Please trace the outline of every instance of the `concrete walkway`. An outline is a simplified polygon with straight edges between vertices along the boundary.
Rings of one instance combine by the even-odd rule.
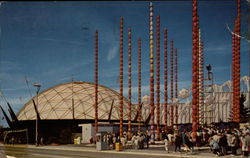
[[[145,155],[150,156],[148,155],[157,156],[169,156],[174,157],[193,158],[202,158],[200,157],[207,158],[212,158],[216,157],[215,155],[209,152],[209,148],[208,147],[204,147],[199,150],[199,152],[195,147],[195,151],[193,153],[179,152],[173,152],[173,147],[170,148],[170,152],[168,153],[164,150],[164,146],[162,145],[150,145],[149,149],[142,149],[138,150],[132,149],[126,149],[122,151],[108,150],[99,151],[95,149],[95,146],[91,144],[80,145],[76,145],[70,144],[68,145],[49,145],[36,147],[35,145],[13,145],[15,146],[13,147],[28,148],[34,148],[38,149],[55,150],[71,151],[86,152],[103,152],[112,154],[113,153],[119,154],[138,155]],[[241,155],[235,156],[228,155],[226,156],[219,156],[226,158],[241,157]],[[4,147],[4,145],[0,143],[0,147]],[[11,147],[12,145],[5,145]]]

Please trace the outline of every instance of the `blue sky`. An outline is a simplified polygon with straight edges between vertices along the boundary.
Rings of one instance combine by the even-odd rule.
[[[41,83],[43,90],[55,85],[71,81],[73,75],[74,80],[81,81],[94,82],[94,58],[93,54],[94,50],[94,33],[97,28],[99,32],[99,83],[118,91],[119,87],[119,22],[120,16],[124,16],[124,88],[127,87],[127,31],[130,26],[132,29],[132,72],[133,100],[136,101],[137,97],[137,39],[142,37],[142,95],[149,94],[149,21],[148,2],[142,2],[127,1],[123,2],[5,2],[0,5],[0,25],[1,29],[0,40],[0,86],[1,90],[16,112],[31,98],[25,80],[25,76],[28,78],[32,95],[35,95],[36,89],[31,85],[35,83]],[[231,49],[231,36],[226,27],[227,23],[232,28],[234,19],[236,15],[236,2],[232,0],[230,1],[203,1],[199,2],[199,11],[201,32],[204,43],[205,64],[210,63],[213,68],[215,83],[220,84],[230,79]],[[163,50],[163,31],[164,27],[168,29],[168,40],[174,40],[174,47],[178,48],[179,56],[179,89],[191,87],[191,75],[192,21],[192,6],[191,1],[177,2],[173,1],[167,2],[162,1],[154,3],[154,13],[161,16],[161,50]],[[248,66],[249,60],[248,49],[248,43],[242,39],[241,46],[241,76],[248,75]],[[247,26],[246,19],[242,19],[242,32],[246,32]],[[246,13],[247,4],[242,0],[242,11]],[[7,106],[2,99],[0,103],[7,110]],[[161,51],[161,62],[163,64],[163,51]],[[163,73],[161,73],[161,84],[163,84]],[[125,88],[124,93],[126,97],[127,92]],[[163,65],[161,66],[161,72],[163,72]]]

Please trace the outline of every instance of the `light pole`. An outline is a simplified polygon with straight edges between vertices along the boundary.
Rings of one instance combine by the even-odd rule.
[[[39,146],[38,133],[38,110],[36,112],[36,136],[35,134],[36,138],[35,137],[36,141],[35,139],[36,142],[36,146]],[[37,104],[36,102],[37,110],[38,108],[38,96],[41,86],[40,84],[35,84],[32,86],[37,87],[36,96]]]
[[[213,72],[211,71],[212,69],[212,67],[209,63],[207,66],[206,64],[207,74],[207,79],[206,77],[207,83],[206,87],[207,91],[204,93],[208,93],[208,95],[211,94],[212,100],[210,109],[209,110],[207,106],[209,105],[206,105],[205,108],[205,122],[209,123],[209,124],[213,122],[213,114],[215,117],[215,110],[213,113],[214,104],[214,100],[213,102],[214,97],[213,92],[214,94],[213,89]]]

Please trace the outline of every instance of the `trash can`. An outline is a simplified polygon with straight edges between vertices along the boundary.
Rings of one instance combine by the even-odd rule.
[[[105,132],[99,132],[101,133],[97,133],[96,138],[96,149],[99,150],[107,150],[108,148],[107,137],[107,133]]]
[[[118,142],[119,143],[115,143],[115,150],[118,151],[122,151],[123,149],[123,148],[122,144]]]

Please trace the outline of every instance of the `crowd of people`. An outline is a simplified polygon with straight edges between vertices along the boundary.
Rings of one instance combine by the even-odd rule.
[[[119,138],[121,137],[117,134],[113,133],[108,133],[105,139],[108,145],[111,149],[115,149],[115,144],[117,143],[121,143],[124,148],[129,148],[140,149],[149,148],[149,144],[150,136],[148,132],[140,132],[132,134],[131,139],[129,140],[127,132],[124,132],[123,135],[123,137]]]
[[[172,150],[172,152],[194,152],[194,146],[198,151],[203,147],[209,147],[210,151],[217,156],[221,156],[230,154],[233,155],[237,155],[241,154],[244,156],[249,156],[250,146],[250,126],[246,126],[242,129],[224,129],[222,130],[218,128],[200,128],[197,132],[193,133],[192,131],[185,130],[170,130],[162,131],[159,137],[155,136],[155,138],[159,138],[157,142],[163,142],[165,149],[168,153]],[[140,132],[132,134],[129,139],[128,135],[125,131],[121,139],[118,134],[108,133],[106,137],[107,142],[111,149],[115,149],[115,143],[121,143],[124,148],[129,148],[140,149],[149,148],[149,144],[151,143],[151,134],[147,131],[145,132]]]
[[[249,156],[250,144],[250,131],[249,127],[246,127],[240,130],[236,129],[220,130],[212,130],[212,133],[209,139],[209,146],[211,147],[211,151],[216,155],[220,156],[229,154],[230,153],[232,155],[237,155],[241,148],[241,152],[243,156]]]

